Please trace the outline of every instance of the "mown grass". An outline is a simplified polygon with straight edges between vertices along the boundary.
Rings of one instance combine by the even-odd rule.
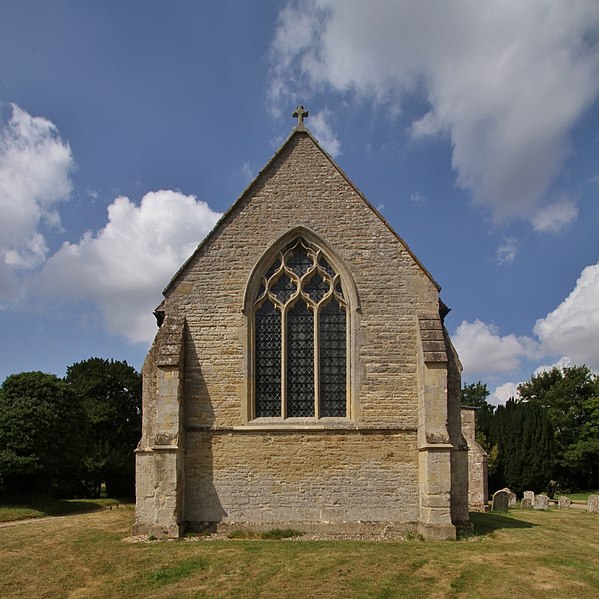
[[[127,542],[134,516],[132,507],[52,519],[44,519],[0,528],[0,597],[24,597],[189,598],[193,597],[240,598],[393,598],[397,597],[520,598],[599,597],[599,516],[580,510],[551,510],[544,512],[515,508],[504,514],[472,514],[476,534],[454,542],[424,542],[416,540],[400,542],[309,541],[300,539],[215,541],[204,538],[138,543]]]
[[[116,506],[122,503],[120,500],[110,498],[88,499],[57,499],[49,497],[30,497],[32,498],[21,499],[17,501],[0,501],[0,523],[12,521],[51,516],[60,516],[93,511],[102,509],[108,507]]]
[[[576,501],[587,502],[589,495],[599,495],[599,490],[587,490],[583,491],[574,493],[566,493],[565,495],[571,499],[572,501]],[[558,493],[555,497],[559,497],[562,494]]]

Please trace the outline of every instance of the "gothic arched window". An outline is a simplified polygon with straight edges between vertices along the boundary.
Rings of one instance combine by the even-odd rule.
[[[254,417],[347,417],[347,304],[339,275],[318,247],[298,238],[279,252],[262,277],[260,287],[253,304],[254,332]]]

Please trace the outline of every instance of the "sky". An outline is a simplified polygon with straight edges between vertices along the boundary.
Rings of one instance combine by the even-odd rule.
[[[139,370],[157,328],[152,312],[171,277],[284,141],[294,125],[291,114],[300,103],[310,111],[305,125],[410,247],[441,286],[441,298],[452,309],[445,322],[463,363],[463,383],[485,382],[496,405],[516,393],[516,385],[548,366],[584,364],[599,372],[599,2],[595,0],[499,0],[495,2],[382,0],[245,1],[141,0],[95,2],[75,0],[0,0],[0,381],[12,373],[39,370],[63,376],[69,365],[94,356],[124,360]]]

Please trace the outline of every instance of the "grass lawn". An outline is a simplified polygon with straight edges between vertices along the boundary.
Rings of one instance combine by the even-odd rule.
[[[119,504],[119,500],[105,498],[97,499],[63,500],[43,497],[34,497],[27,501],[21,501],[15,504],[5,503],[0,503],[0,523],[5,522],[50,516],[60,516],[93,511]]]
[[[479,534],[456,542],[370,542],[278,540],[186,540],[133,543],[123,540],[129,536],[134,514],[132,505],[116,509],[0,527],[0,597],[67,597],[184,598],[195,597],[250,598],[390,598],[397,597],[532,598],[587,598],[599,596],[599,515],[577,510],[532,511],[515,508],[504,514],[472,514]]]
[[[589,495],[599,495],[599,490],[586,490],[586,491],[574,493],[570,493],[564,494],[568,497],[573,501],[582,502],[587,503]],[[556,498],[560,496],[560,493],[556,493]]]

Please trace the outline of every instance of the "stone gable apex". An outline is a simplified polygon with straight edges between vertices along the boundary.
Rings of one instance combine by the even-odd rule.
[[[303,136],[311,140],[314,145],[324,156],[331,165],[341,176],[348,185],[399,242],[423,272],[430,280],[439,292],[441,287],[412,251],[408,245],[397,233],[383,216],[369,201],[322,146],[306,127],[295,127],[288,137],[231,206],[221,217],[192,254],[183,264],[163,290],[163,295],[167,295],[197,256],[208,243],[236,213],[238,208],[251,192],[255,188],[259,185],[272,165],[277,161],[296,136]]]

